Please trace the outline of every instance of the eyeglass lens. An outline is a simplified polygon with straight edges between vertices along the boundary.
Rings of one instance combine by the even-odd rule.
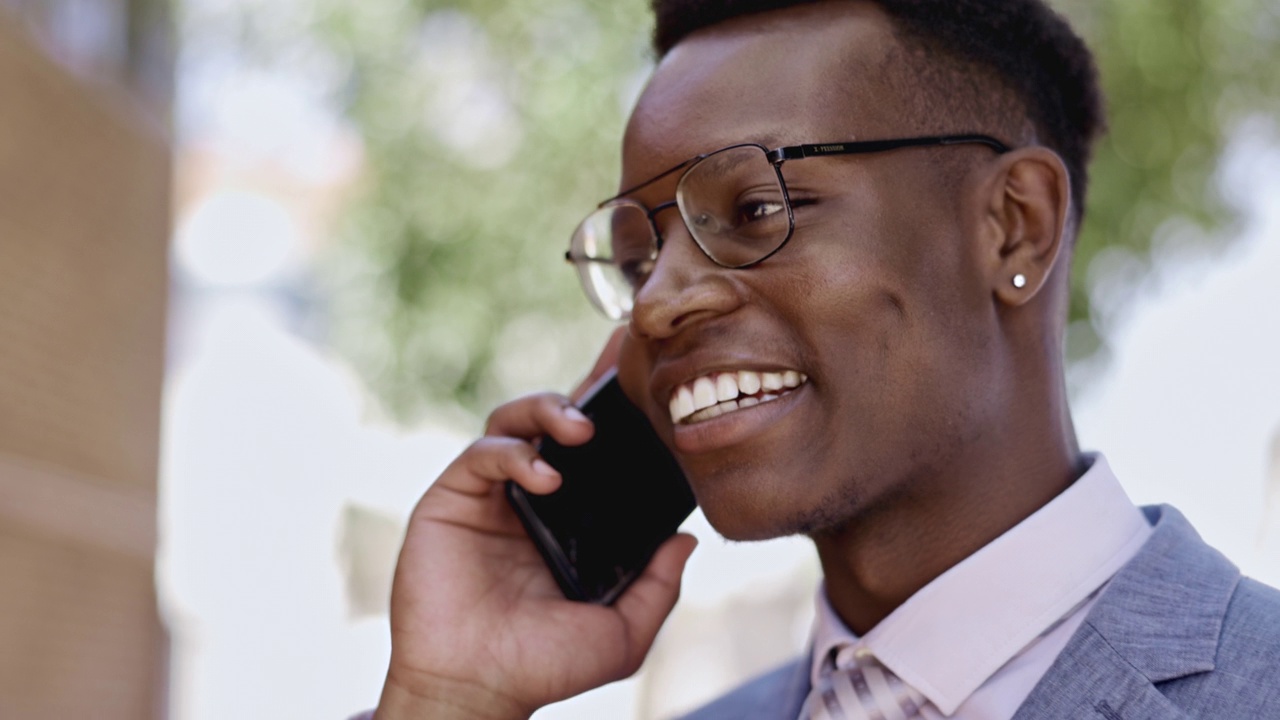
[[[733,268],[755,264],[776,250],[788,237],[791,226],[786,200],[775,169],[760,146],[742,145],[715,152],[690,167],[677,183],[676,200],[686,226],[701,250],[717,264]],[[576,263],[587,295],[609,318],[624,319],[631,312],[634,295],[647,279],[657,255],[657,237],[647,212],[639,205],[625,200],[594,211],[578,228],[571,242],[570,257]]]

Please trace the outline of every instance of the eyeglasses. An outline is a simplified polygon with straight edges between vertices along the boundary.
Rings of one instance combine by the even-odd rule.
[[[785,161],[816,157],[874,153],[912,147],[982,144],[1002,154],[1012,149],[992,136],[969,134],[866,141],[794,145],[771,150],[754,143],[737,144],[690,159],[603,202],[575,229],[565,258],[576,267],[586,295],[605,316],[616,321],[630,317],[636,293],[652,271],[664,241],[654,218],[661,212],[675,205],[696,244],[711,261],[724,268],[739,269],[755,266],[776,253],[790,240],[794,230],[794,213],[781,169]],[[626,196],[682,170],[673,200],[649,209]]]

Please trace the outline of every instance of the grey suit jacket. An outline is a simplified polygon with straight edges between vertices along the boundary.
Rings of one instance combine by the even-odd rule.
[[[1243,577],[1231,562],[1203,542],[1180,512],[1167,505],[1142,509],[1154,527],[1153,535],[1104,590],[1085,621],[1015,715],[1014,720],[1169,720],[1197,718],[1219,720],[1280,720],[1280,591]],[[809,689],[809,658],[802,657],[754,680],[688,716],[684,720],[795,720]]]

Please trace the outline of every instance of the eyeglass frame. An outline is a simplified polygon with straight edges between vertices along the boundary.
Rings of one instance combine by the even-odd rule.
[[[978,144],[989,147],[998,154],[1004,154],[1015,149],[996,138],[982,134],[956,134],[948,135],[859,141],[801,144],[770,149],[758,143],[738,143],[692,157],[635,186],[601,202],[575,229],[570,241],[593,214],[613,204],[633,205],[645,213],[652,231],[653,247],[651,260],[655,260],[665,241],[655,219],[659,213],[674,206],[678,208],[678,199],[662,202],[651,209],[626,197],[665,178],[678,171],[687,168],[686,173],[703,160],[714,155],[741,147],[759,148],[775,171],[787,213],[788,227],[787,234],[775,248],[760,258],[740,265],[727,265],[714,258],[691,230],[689,234],[702,254],[718,266],[727,269],[746,269],[764,262],[785,247],[794,234],[794,213],[786,183],[781,170],[782,164],[787,161],[818,157],[875,153],[907,148]],[[600,259],[582,256],[574,257],[571,247],[564,255],[566,261],[576,266],[580,263],[606,262]],[[681,210],[681,220],[688,226],[688,221]],[[594,296],[588,291],[589,299]]]

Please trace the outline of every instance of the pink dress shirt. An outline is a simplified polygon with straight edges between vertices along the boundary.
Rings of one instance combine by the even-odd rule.
[[[1090,469],[1050,503],[925,586],[860,639],[835,614],[822,587],[818,590],[812,661],[812,680],[815,685],[837,647],[840,653],[870,652],[888,669],[929,698],[921,714],[929,720],[1009,720],[1078,629],[1107,581],[1134,556],[1153,531],[1140,510],[1129,500],[1102,455],[1093,455]]]

